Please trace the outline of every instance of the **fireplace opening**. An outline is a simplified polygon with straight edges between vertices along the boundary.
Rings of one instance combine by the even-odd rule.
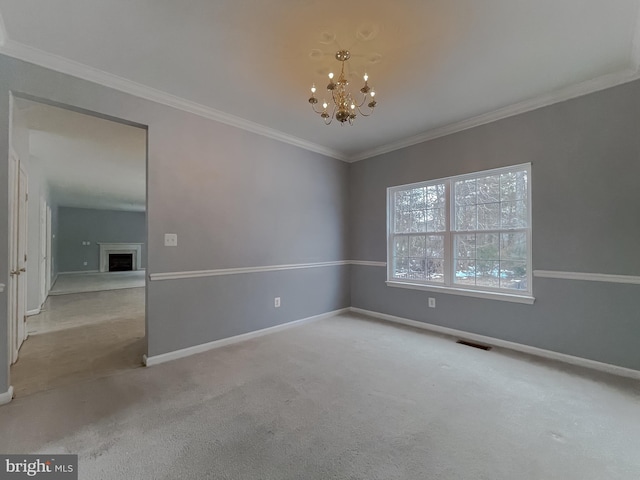
[[[108,272],[117,271],[133,271],[133,254],[129,253],[118,253],[116,254],[109,254],[108,261]]]

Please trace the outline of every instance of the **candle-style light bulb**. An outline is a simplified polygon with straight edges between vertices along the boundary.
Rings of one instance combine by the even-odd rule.
[[[333,72],[330,72],[328,75],[329,78],[332,79],[333,79],[334,75]]]
[[[364,81],[367,82],[368,80],[368,76],[365,72],[363,79],[364,77]]]
[[[351,109],[354,110],[355,108],[355,104],[351,104]]]
[[[325,110],[328,106],[327,102],[325,101],[323,101],[323,107]]]
[[[375,91],[372,90],[370,93],[370,94],[371,97],[375,97],[375,93],[376,95]]]
[[[312,94],[316,92],[316,89],[315,84],[312,84],[311,90]]]

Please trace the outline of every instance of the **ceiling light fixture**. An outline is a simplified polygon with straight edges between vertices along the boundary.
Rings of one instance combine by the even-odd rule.
[[[335,54],[335,58],[341,62],[341,71],[339,76],[334,83],[334,73],[329,73],[329,82],[327,89],[333,102],[332,106],[324,99],[322,105],[322,110],[317,110],[318,99],[315,96],[316,88],[314,83],[311,88],[312,95],[308,100],[312,107],[313,111],[322,117],[326,125],[330,124],[334,118],[343,125],[347,122],[352,125],[357,115],[368,116],[372,114],[377,103],[375,99],[375,92],[368,84],[368,75],[364,73],[364,86],[359,90],[362,95],[362,99],[358,104],[351,92],[347,91],[347,87],[349,83],[344,74],[344,66],[346,61],[350,59],[351,53],[346,50],[340,50]],[[363,111],[361,108],[368,101],[368,110]]]

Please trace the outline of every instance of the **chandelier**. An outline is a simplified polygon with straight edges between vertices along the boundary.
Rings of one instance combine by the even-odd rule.
[[[331,105],[324,99],[322,105],[322,110],[317,109],[318,100],[315,96],[316,90],[315,83],[311,88],[311,96],[308,100],[312,107],[313,111],[321,116],[327,126],[330,124],[334,118],[343,125],[347,122],[352,125],[357,115],[368,116],[372,114],[377,103],[375,99],[375,92],[368,84],[368,75],[364,73],[364,85],[360,90],[362,96],[359,102],[355,99],[353,94],[347,90],[349,83],[345,76],[344,71],[345,62],[350,59],[351,53],[347,50],[340,50],[335,54],[335,58],[341,62],[341,68],[340,75],[334,83],[334,73],[328,73],[330,81],[326,88],[333,103]],[[367,109],[363,110],[362,108],[367,101]]]

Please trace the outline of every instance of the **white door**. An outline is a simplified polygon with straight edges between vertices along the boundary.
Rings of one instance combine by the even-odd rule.
[[[18,348],[16,323],[17,311],[17,299],[18,279],[20,274],[18,264],[17,241],[18,205],[18,181],[19,161],[17,155],[11,150],[9,157],[9,180],[8,184],[9,196],[9,266],[10,274],[7,289],[9,307],[8,315],[9,355],[9,359],[11,364],[17,360]]]
[[[9,200],[10,232],[9,239],[10,255],[9,260],[10,272],[8,289],[9,311],[10,364],[17,360],[19,349],[26,336],[25,322],[26,318],[26,282],[27,220],[28,176],[16,153],[11,151],[9,157]]]
[[[40,248],[39,271],[38,273],[40,277],[40,306],[45,302],[47,294],[46,283],[47,241],[46,217],[47,205],[45,200],[41,197],[40,208]]]

